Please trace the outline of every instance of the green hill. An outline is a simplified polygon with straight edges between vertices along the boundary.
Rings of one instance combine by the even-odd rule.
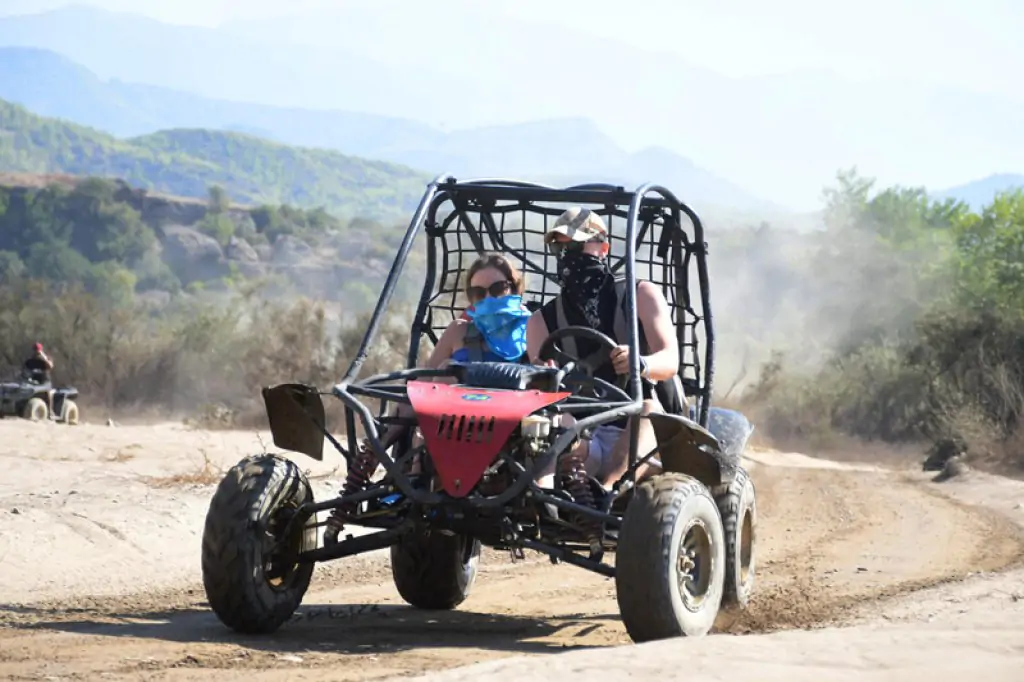
[[[134,186],[187,197],[206,197],[210,185],[221,185],[233,201],[245,204],[289,204],[301,207],[323,207],[338,215],[388,216],[413,210],[430,176],[398,164],[362,159],[327,150],[293,147],[240,133],[193,129],[174,129],[122,140],[99,130],[39,116],[22,107],[0,99],[0,171],[31,173],[62,173],[122,178]]]

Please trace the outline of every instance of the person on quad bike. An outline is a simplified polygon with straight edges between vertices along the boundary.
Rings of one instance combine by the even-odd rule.
[[[35,342],[33,349],[33,353],[29,358],[25,360],[22,366],[22,373],[25,379],[34,383],[41,384],[45,384],[50,383],[51,379],[50,373],[55,365],[45,352],[41,343]]]
[[[618,376],[628,373],[630,349],[615,318],[622,310],[624,291],[610,270],[608,259],[610,248],[606,224],[600,215],[586,208],[572,207],[562,213],[545,236],[545,243],[557,258],[561,293],[531,315],[527,325],[527,347],[531,362],[539,365],[538,353],[548,334],[567,326],[586,326],[601,332],[619,344],[610,353],[609,362],[595,369],[595,376],[615,384]],[[642,383],[643,415],[664,411],[654,391],[657,383],[678,375],[679,353],[669,307],[661,289],[651,281],[637,281],[636,299],[641,355],[639,359]],[[589,440],[583,440],[575,446],[573,455],[585,461],[585,470],[607,490],[626,472],[629,462],[629,417],[595,427]],[[656,438],[649,420],[641,418],[637,453],[641,458],[655,448]],[[577,339],[578,357],[585,357],[597,349],[590,340]],[[655,464],[645,464],[638,468],[637,478],[658,471]]]

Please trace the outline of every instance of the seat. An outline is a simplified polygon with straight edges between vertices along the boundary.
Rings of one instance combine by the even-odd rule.
[[[554,391],[558,388],[555,384],[558,369],[527,364],[482,361],[484,362],[452,362],[450,366],[454,372],[458,383],[469,387],[513,390],[531,390]]]

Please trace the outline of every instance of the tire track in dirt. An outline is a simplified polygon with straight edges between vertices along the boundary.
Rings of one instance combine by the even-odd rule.
[[[587,647],[604,647],[630,643],[618,616],[613,581],[528,553],[528,561],[510,565],[507,555],[485,550],[473,595],[454,612],[418,612],[403,605],[393,586],[387,564],[374,556],[319,565],[310,592],[295,618],[271,637],[241,637],[225,629],[207,609],[200,586],[97,600],[85,597],[0,610],[0,676],[29,679],[70,676],[134,679],[158,674],[167,679],[365,679],[422,673],[518,654],[542,655]],[[1019,561],[1023,549],[1018,531],[1007,520],[951,500],[912,478],[891,472],[756,465],[750,471],[757,487],[759,513],[758,582],[751,608],[724,631],[741,634],[846,623],[855,607],[979,571],[995,571]]]

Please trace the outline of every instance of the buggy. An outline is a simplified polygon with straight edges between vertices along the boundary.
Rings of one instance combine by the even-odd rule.
[[[348,466],[341,496],[316,502],[307,477],[288,457],[268,452],[244,458],[223,477],[210,501],[202,542],[202,572],[208,602],[222,623],[240,633],[270,633],[290,619],[305,595],[315,563],[389,548],[393,579],[403,600],[420,609],[453,609],[469,597],[483,544],[521,559],[527,549],[614,579],[623,624],[634,641],[707,634],[721,613],[737,613],[747,606],[754,583],[756,508],[754,487],[739,458],[753,429],[742,413],[711,407],[714,366],[714,339],[703,227],[696,213],[661,185],[645,184],[633,191],[603,183],[560,188],[509,180],[461,181],[441,175],[429,185],[404,236],[358,350],[342,380],[327,392],[301,383],[284,383],[261,390],[274,445],[321,461],[326,438],[344,457]],[[626,281],[624,309],[630,357],[630,373],[615,385],[593,375],[615,342],[595,329],[574,326],[557,329],[545,340],[539,356],[555,366],[489,362],[453,363],[441,369],[417,367],[423,337],[436,344],[438,332],[461,313],[459,283],[473,257],[497,250],[520,266],[528,281],[524,301],[534,310],[559,292],[553,258],[541,241],[549,223],[569,205],[587,206],[604,217],[609,229],[611,270]],[[642,412],[635,284],[640,277],[661,285],[669,303],[681,355],[677,380],[659,383],[657,391],[665,412],[649,414],[658,446],[650,453],[637,452],[637,420],[632,421],[629,468],[609,494],[580,467],[557,471],[552,484],[540,486],[538,473],[561,460],[593,427]],[[421,235],[427,243],[422,292],[412,324],[405,369],[359,378],[407,262]],[[345,445],[327,429],[323,395],[336,397],[344,409]],[[587,359],[572,356],[573,340],[596,339],[604,350]],[[396,422],[408,428],[390,453],[382,446],[381,431]],[[658,457],[662,472],[637,480],[637,466]],[[391,415],[389,404],[410,404],[412,418]]]
[[[79,396],[77,388],[64,386],[54,387],[48,382],[38,382],[23,377],[18,379],[0,383],[0,418],[15,416],[34,421],[52,420],[68,424],[79,424],[79,409],[75,401]]]

